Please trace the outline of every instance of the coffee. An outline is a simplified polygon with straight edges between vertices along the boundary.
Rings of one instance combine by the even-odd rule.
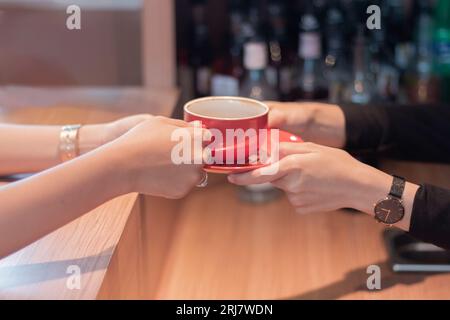
[[[194,101],[187,105],[185,111],[195,116],[220,120],[236,120],[258,117],[267,113],[267,107],[261,104],[246,100],[246,99],[222,98],[210,98],[208,99],[202,99]]]

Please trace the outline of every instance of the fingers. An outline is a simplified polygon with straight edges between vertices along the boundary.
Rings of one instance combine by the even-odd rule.
[[[323,148],[322,146],[314,144],[315,143],[281,143],[280,146],[279,150],[280,154],[280,158],[283,158],[290,155],[297,154],[306,154],[318,152]]]
[[[231,174],[228,178],[229,182],[234,184],[243,186],[267,183],[280,178],[286,173],[281,171],[276,175],[274,176],[264,175],[261,173],[261,169],[258,169],[247,173],[232,175]]]
[[[292,159],[285,158],[279,162],[266,167],[262,168],[249,172],[240,174],[230,175],[228,178],[229,182],[238,185],[250,185],[267,183],[279,180],[288,174],[293,168],[292,163]],[[269,172],[274,174],[265,174]]]
[[[150,114],[137,114],[139,115],[134,115],[129,117],[129,119],[136,119],[134,120],[139,121],[141,122],[147,120],[152,119],[154,116]]]
[[[153,118],[153,116],[149,114],[138,114],[140,115],[135,115],[123,118],[116,121],[110,123],[110,125],[115,126],[120,130],[125,131],[130,129],[140,124],[145,121],[149,120]]]
[[[162,120],[164,123],[175,126],[180,127],[187,127],[185,128],[191,127],[194,125],[182,120],[169,118],[163,117],[158,117],[158,119]]]

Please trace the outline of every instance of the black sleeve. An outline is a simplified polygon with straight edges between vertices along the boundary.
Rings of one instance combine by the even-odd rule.
[[[389,154],[398,158],[422,161],[450,162],[450,106],[367,106],[347,105],[341,107],[346,117],[347,147],[349,151],[357,152],[372,150]],[[420,240],[431,243],[446,249],[450,251],[450,191],[429,185],[423,185],[417,192],[413,207],[410,234]]]
[[[450,106],[373,106],[345,105],[341,107],[346,117],[347,149],[353,152],[360,152],[368,150],[374,150],[401,159],[436,162],[450,162]]]
[[[450,191],[429,185],[423,185],[417,192],[413,208],[412,218],[410,232],[411,235],[423,241],[434,244],[445,249],[450,250]]]

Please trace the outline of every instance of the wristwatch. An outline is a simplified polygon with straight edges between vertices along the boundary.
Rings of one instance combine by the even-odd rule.
[[[379,222],[389,226],[392,226],[403,220],[405,213],[405,208],[402,200],[406,184],[406,180],[402,177],[394,176],[393,179],[393,183],[389,195],[384,199],[378,202],[375,206],[375,219]]]

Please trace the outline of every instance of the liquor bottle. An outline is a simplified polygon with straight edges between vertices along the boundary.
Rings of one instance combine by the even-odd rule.
[[[353,77],[346,92],[346,101],[358,104],[368,104],[372,100],[373,92],[373,83],[370,77],[368,66],[369,57],[364,34],[364,27],[360,26],[355,40],[353,52]]]
[[[251,40],[258,41],[256,40],[264,41],[265,35],[265,31],[263,18],[261,12],[260,5],[260,1],[258,0],[253,0],[250,2],[249,11],[249,22],[254,32],[254,39]]]
[[[235,78],[241,81],[244,74],[243,63],[243,47],[245,43],[248,36],[248,31],[246,31],[246,19],[247,19],[244,6],[243,6],[241,1],[232,1],[230,5],[230,43],[229,47],[230,65],[230,74]]]
[[[229,11],[230,21],[228,33],[228,38],[225,42],[227,46],[220,63],[215,62],[214,73],[211,80],[211,95],[216,96],[235,96],[239,95],[239,84],[244,74],[242,59],[243,44],[245,43],[245,37],[244,28],[246,17],[245,9],[241,2],[234,0],[230,2]]]
[[[348,71],[348,61],[345,48],[345,34],[342,27],[345,25],[344,13],[338,1],[335,0],[331,2],[325,16],[325,43],[326,47],[325,62],[325,76],[328,83],[329,99],[328,97],[329,102],[337,104],[344,99],[345,87],[351,79],[351,75]]]
[[[278,96],[276,90],[268,83],[266,76],[266,69],[268,64],[267,49],[267,45],[262,42],[250,42],[245,45],[244,52],[244,64],[246,71],[246,77],[242,84],[239,95],[262,101],[267,100],[277,100]]]
[[[291,96],[291,100],[325,100],[328,96],[328,91],[325,84],[324,73],[322,62],[322,42],[318,19],[315,14],[313,6],[309,4],[300,20],[300,27],[298,52],[299,60],[298,73]]]
[[[440,98],[440,81],[438,77],[433,74],[433,41],[432,37],[433,27],[433,18],[429,1],[423,0],[418,2],[418,10],[419,14],[417,18],[415,41],[415,55],[405,75],[405,83],[409,103],[437,103]]]
[[[387,28],[383,28],[383,25],[382,28],[378,30],[371,30],[370,32],[371,38],[369,44],[369,51],[371,59],[370,68],[371,76],[375,84],[373,100],[379,102],[394,102],[398,99],[399,89],[400,73],[396,66],[395,61],[394,47],[388,43],[386,33]],[[384,23],[387,20],[383,20]]]
[[[268,22],[269,30],[268,34],[269,52],[269,64],[266,72],[268,80],[271,86],[275,87],[277,90],[281,101],[287,100],[292,89],[292,52],[287,31],[286,8],[282,3],[272,0],[268,5]]]
[[[396,0],[392,1],[386,0],[381,1],[382,19],[382,28],[385,34],[385,41],[390,50],[394,50],[395,60],[395,65],[401,76],[405,73],[407,68],[410,66],[415,53],[415,47],[413,33],[411,27],[415,27],[417,20],[417,2],[430,2],[429,0],[401,1]],[[386,35],[386,31],[390,31],[388,35]]]
[[[266,78],[266,70],[268,62],[267,52],[268,52],[266,43],[260,42],[248,42],[244,48],[244,63],[247,74],[240,91],[241,96],[250,98],[262,101],[267,100],[277,100],[278,96],[276,90],[269,83]],[[280,194],[279,190],[275,189],[271,184],[263,184],[259,185],[255,185],[238,188],[238,192],[239,198],[243,201],[253,203],[261,203],[270,201],[278,197]]]
[[[441,85],[442,100],[446,102],[450,102],[450,0],[438,0],[436,7],[434,26],[433,39],[435,51],[435,60],[434,65],[436,73],[440,76],[442,80]]]
[[[197,0],[192,3],[192,13],[193,27],[191,45],[192,45],[190,55],[190,63],[193,70],[193,78],[195,97],[202,97],[210,95],[211,70],[212,58],[213,60],[212,47],[210,41],[209,29],[205,19],[206,11],[206,5],[204,1]]]

